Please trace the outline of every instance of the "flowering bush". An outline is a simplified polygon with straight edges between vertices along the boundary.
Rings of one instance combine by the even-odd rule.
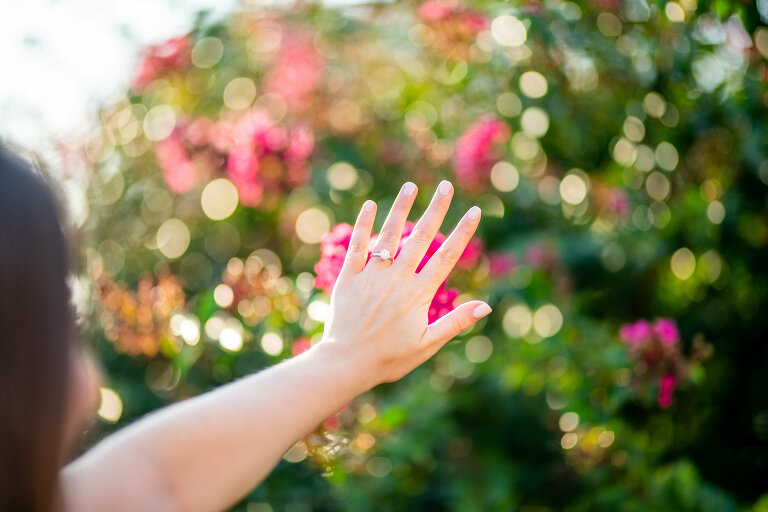
[[[435,295],[429,315],[433,321],[467,298],[486,299],[495,312],[400,382],[375,389],[343,408],[291,448],[274,474],[234,509],[247,510],[388,510],[727,510],[764,505],[768,431],[766,323],[760,314],[768,305],[766,190],[768,182],[765,111],[768,100],[768,32],[753,5],[680,1],[465,3],[440,0],[333,8],[311,5],[249,8],[216,25],[201,20],[190,33],[142,52],[131,90],[102,106],[101,125],[82,142],[82,160],[92,163],[83,254],[99,327],[88,334],[106,367],[106,385],[123,400],[122,418],[107,417],[95,427],[94,439],[162,405],[211,389],[303,351],[320,340],[329,298],[348,245],[352,222],[364,199],[374,199],[383,215],[405,179],[429,192],[445,177],[456,182],[454,205],[443,232],[473,203],[483,207],[483,223],[453,274]],[[427,205],[428,192],[416,199],[415,214]],[[442,234],[431,245],[427,258],[445,241]]]
[[[691,365],[710,355],[710,347],[700,342],[695,345],[695,357],[690,361],[683,358],[680,348],[680,336],[675,320],[667,318],[660,318],[651,323],[646,320],[640,320],[622,326],[619,334],[622,341],[628,345],[629,354],[636,363],[634,374],[643,382],[643,387],[647,388],[649,382],[656,381],[657,385],[657,403],[663,409],[669,408],[672,404],[673,393],[676,387],[688,377],[688,372]]]

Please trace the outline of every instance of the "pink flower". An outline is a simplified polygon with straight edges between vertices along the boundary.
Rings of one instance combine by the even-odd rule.
[[[148,47],[142,54],[142,58],[137,69],[132,82],[132,88],[135,90],[142,90],[158,76],[166,71],[182,69],[188,65],[191,55],[191,44],[188,36],[177,37],[160,44]]]
[[[623,217],[629,214],[631,205],[629,197],[624,190],[617,188],[610,189],[609,206],[612,212]]]
[[[651,340],[653,333],[651,326],[646,320],[638,320],[637,322],[625,324],[621,327],[619,335],[622,341],[628,344],[633,345],[647,342]]]
[[[453,7],[445,2],[438,0],[431,0],[423,3],[419,8],[418,13],[420,18],[425,21],[436,21],[444,18],[453,13]]]
[[[264,191],[276,191],[282,184],[295,185],[303,183],[309,178],[308,159],[314,148],[314,137],[310,129],[302,125],[290,129],[276,123],[264,112],[255,109],[235,121],[223,120],[208,132],[214,146],[220,151],[228,154],[227,171],[238,190],[242,203],[249,206],[255,206],[261,201]]]
[[[488,26],[488,19],[486,15],[480,11],[470,10],[459,4],[454,4],[440,0],[430,0],[421,4],[418,10],[419,17],[426,23],[442,21],[458,21],[465,30],[476,34]]]
[[[169,189],[176,194],[182,194],[192,189],[197,184],[197,176],[195,164],[191,160],[188,150],[183,141],[183,137],[181,128],[177,127],[168,137],[157,144],[155,151],[155,157],[163,173],[164,178]]]
[[[488,27],[488,19],[486,15],[478,11],[464,11],[459,17],[460,20],[465,28],[469,31],[474,33],[478,33]]]
[[[486,115],[477,120],[457,139],[454,155],[454,170],[459,184],[466,187],[475,188],[487,180],[492,166],[500,159],[500,152],[498,146],[506,141],[510,135],[509,127],[502,120],[492,115]]]
[[[472,238],[459,258],[456,266],[465,270],[473,268],[478,262],[481,253],[483,249],[483,245],[479,238]]]
[[[490,268],[489,271],[492,278],[502,278],[511,274],[517,265],[517,259],[514,254],[508,253],[498,253],[494,252],[489,254],[489,264]]]
[[[345,222],[337,225],[331,231],[323,235],[321,239],[321,259],[315,264],[314,269],[316,275],[314,284],[316,288],[324,291],[330,295],[340,272],[344,261],[351,237],[353,227]]]
[[[325,60],[315,49],[312,38],[308,35],[299,35],[292,31],[286,31],[283,39],[282,46],[275,59],[274,64],[264,79],[265,88],[266,92],[280,94],[286,101],[289,108],[303,109],[309,106],[310,97],[322,80],[325,70]]]
[[[292,355],[296,356],[310,349],[311,345],[310,340],[306,338],[300,338],[292,343],[291,350]]]
[[[341,270],[350,240],[353,228],[350,224],[343,223],[337,225],[321,238],[321,258],[315,265],[314,270],[316,275],[315,282],[315,287],[330,294]],[[458,290],[446,288],[442,282],[430,305],[428,316],[430,323],[454,309],[454,302],[458,294]],[[445,236],[439,233],[430,245],[425,256],[417,267],[417,272],[421,270],[428,260],[439,248],[445,240]],[[479,241],[474,241],[472,250],[463,254],[461,258],[465,258],[465,262],[477,262],[482,245]],[[396,258],[405,241],[414,228],[414,223],[407,221],[395,256]],[[370,239],[371,248],[376,240],[376,234]]]
[[[251,206],[256,204],[260,201],[262,194],[262,186],[259,180],[259,161],[254,151],[246,146],[235,148],[235,150],[229,155],[227,162],[227,169],[230,179],[237,189],[240,201],[247,206]]]
[[[667,373],[660,379],[657,399],[659,407],[666,409],[671,406],[673,393],[676,386],[676,378],[674,374]]]
[[[680,338],[676,323],[673,319],[667,318],[658,318],[653,326],[653,332],[664,345],[672,345],[677,344]]]
[[[454,302],[458,294],[458,290],[445,288],[445,284],[443,283],[438,290],[430,305],[428,313],[428,322],[431,323],[453,310],[455,307]]]
[[[323,428],[329,431],[337,430],[341,426],[341,422],[340,418],[336,415],[334,415],[325,420],[322,424]]]

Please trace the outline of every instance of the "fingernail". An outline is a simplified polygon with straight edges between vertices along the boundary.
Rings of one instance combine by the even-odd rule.
[[[449,195],[450,192],[452,187],[451,183],[446,180],[443,180],[440,184],[438,188],[438,191],[440,195],[445,196]]]
[[[468,215],[469,219],[473,220],[477,220],[480,218],[481,214],[481,210],[478,206],[474,206],[468,211]]]
[[[473,314],[474,318],[479,319],[484,317],[492,311],[491,307],[487,304],[483,303],[484,304],[479,305],[473,310]]]
[[[367,201],[366,201],[363,208],[365,212],[371,212],[374,208],[375,204],[373,201],[369,200]]]
[[[406,182],[403,187],[403,190],[402,188],[404,194],[409,196],[416,192],[416,185],[410,182]]]

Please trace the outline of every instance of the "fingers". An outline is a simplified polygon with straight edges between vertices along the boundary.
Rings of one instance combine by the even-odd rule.
[[[430,244],[436,235],[441,225],[450,204],[453,193],[453,187],[450,182],[444,180],[439,185],[429,206],[414,228],[404,245],[398,258],[399,264],[413,273],[429,248]]]
[[[461,305],[428,326],[423,338],[426,343],[430,345],[436,346],[435,350],[449,341],[482,318],[488,315],[491,311],[490,305],[482,301],[470,301]]]
[[[448,276],[461,256],[479,224],[481,215],[480,207],[473,206],[462,218],[449,236],[426,264],[417,277],[424,283],[424,287],[432,294]]]
[[[376,214],[376,203],[368,199],[364,204],[359,214],[351,236],[350,242],[340,274],[340,277],[344,275],[358,273],[363,269],[367,260],[369,242]]]
[[[401,189],[374,244],[372,251],[374,252],[386,249],[393,255],[395,255],[400,241],[405,223],[415,199],[417,190],[416,185],[410,182],[406,182]]]

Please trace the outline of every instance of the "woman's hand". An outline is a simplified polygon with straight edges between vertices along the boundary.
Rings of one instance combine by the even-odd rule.
[[[478,226],[481,214],[477,206],[472,207],[464,216],[450,235],[417,275],[416,270],[437,233],[451,202],[454,187],[447,181],[442,181],[427,210],[418,222],[394,261],[373,256],[367,263],[371,233],[376,213],[376,205],[372,200],[365,203],[357,219],[343,266],[332,293],[329,315],[321,343],[317,347],[334,348],[365,378],[369,387],[397,380],[431,357],[447,342],[490,312],[491,308],[483,301],[468,301],[429,325],[428,312],[431,301],[442,282],[447,278]],[[416,186],[411,182],[404,184],[371,251],[376,252],[385,249],[396,255],[405,223],[416,196]]]

